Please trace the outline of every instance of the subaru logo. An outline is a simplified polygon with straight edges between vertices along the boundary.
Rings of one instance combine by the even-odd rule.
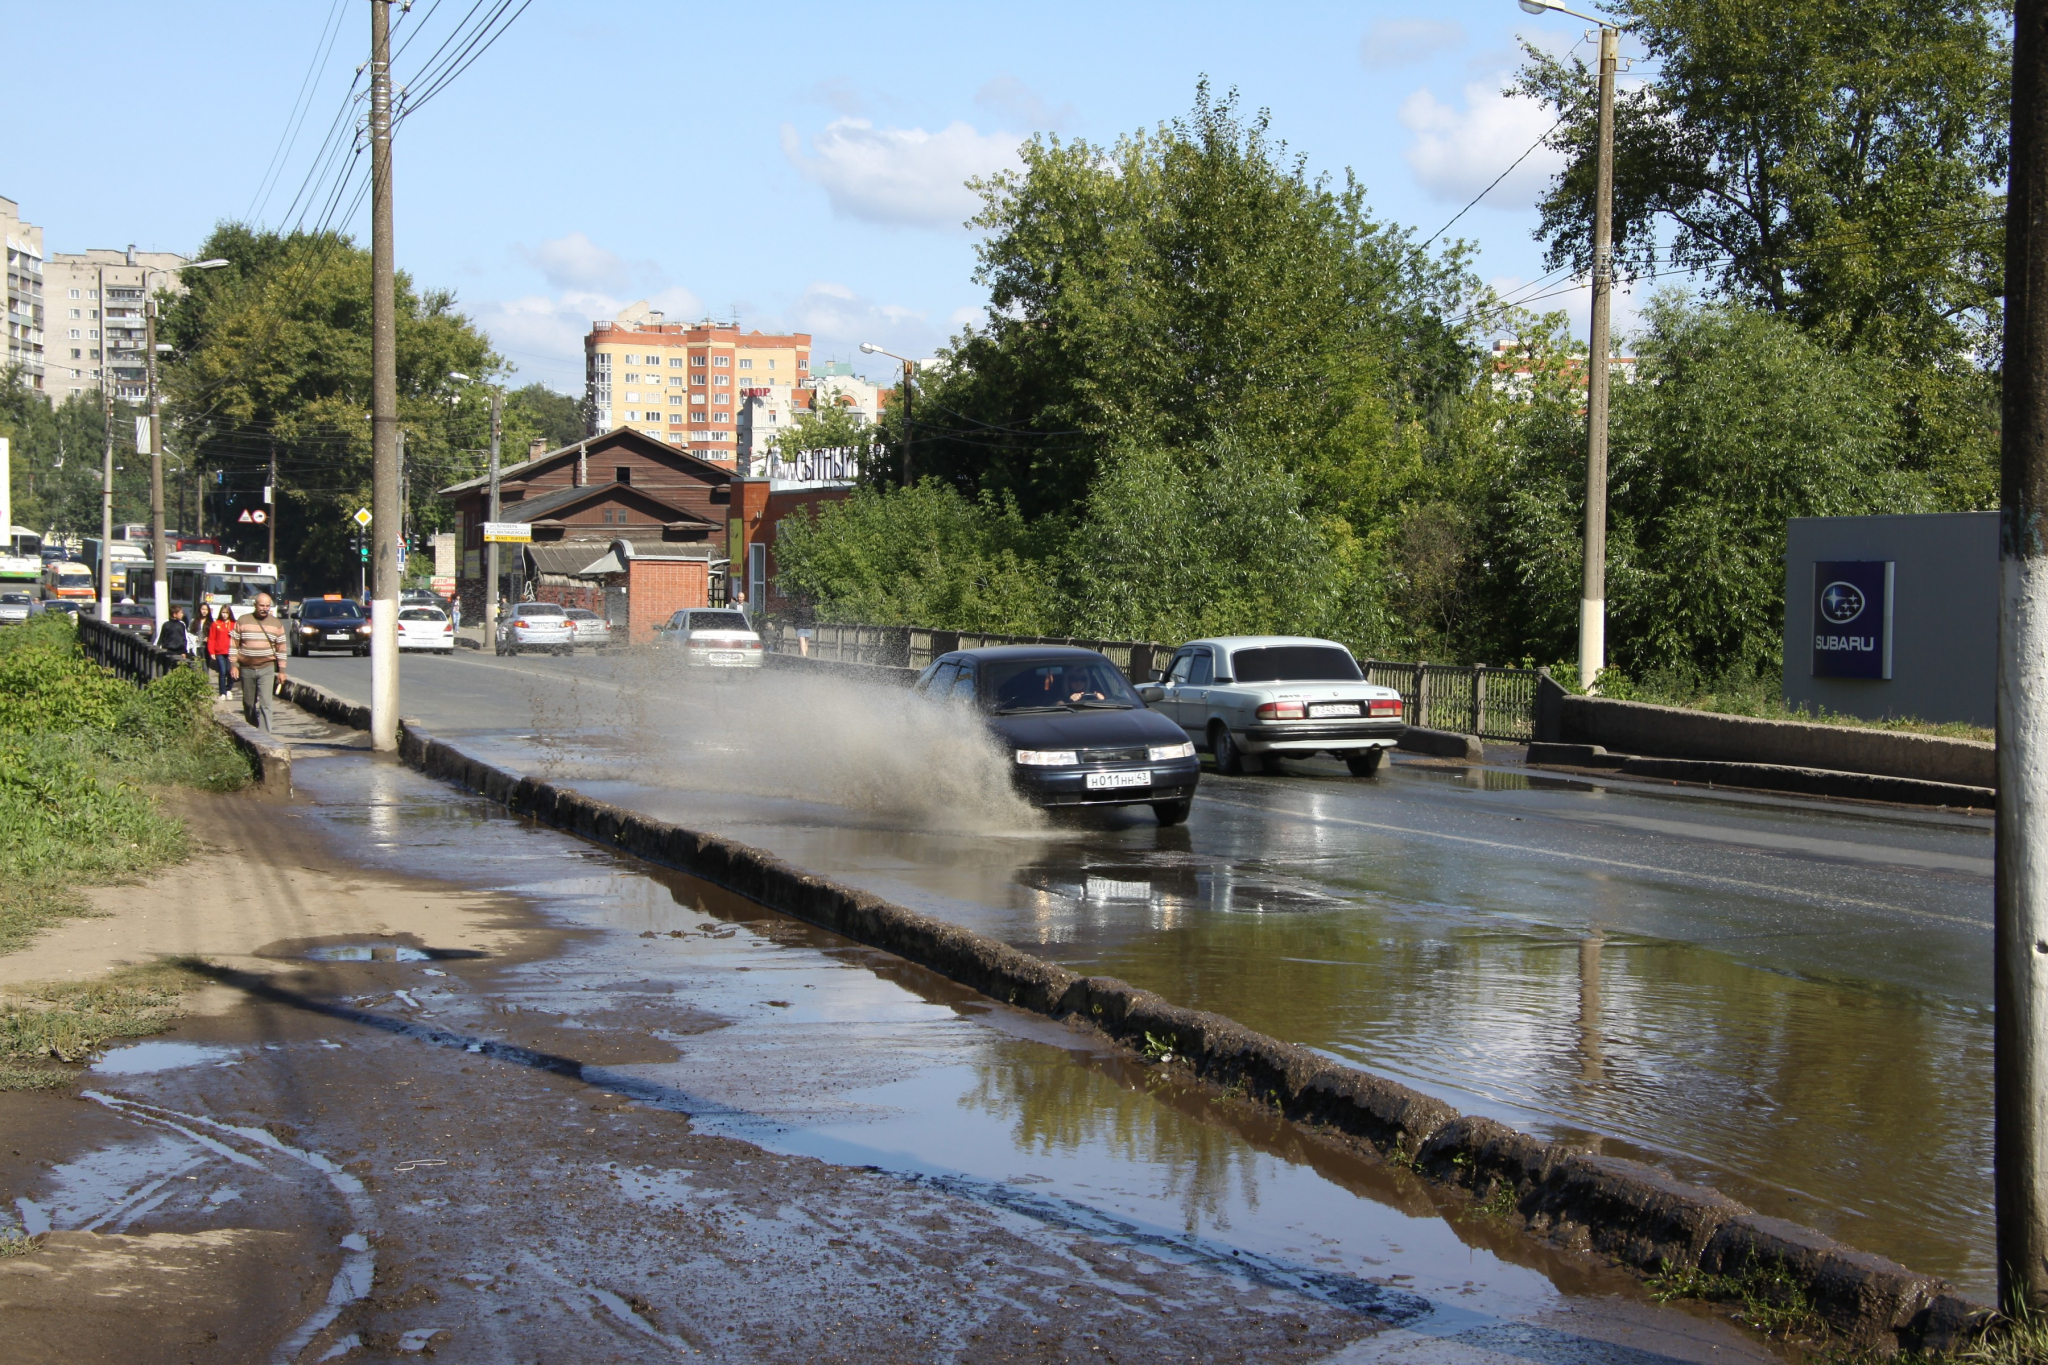
[[[1829,622],[1838,625],[1844,625],[1856,619],[1864,610],[1866,602],[1864,593],[1854,585],[1846,582],[1837,581],[1827,584],[1820,596],[1820,605],[1822,613]]]

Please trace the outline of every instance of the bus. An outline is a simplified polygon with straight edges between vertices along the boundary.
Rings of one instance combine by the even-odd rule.
[[[15,525],[9,528],[6,546],[0,546],[0,589],[34,588],[42,579],[41,536],[28,528]]]
[[[229,556],[201,551],[180,551],[167,555],[170,604],[184,606],[191,617],[201,605],[247,607],[259,593],[269,593],[275,600],[281,588],[275,564],[238,560]],[[142,588],[137,601],[153,591],[154,564],[145,563],[130,569],[130,582]]]
[[[59,560],[42,566],[42,584],[45,596],[58,599],[91,600],[97,597],[97,588],[91,568],[83,563]]]

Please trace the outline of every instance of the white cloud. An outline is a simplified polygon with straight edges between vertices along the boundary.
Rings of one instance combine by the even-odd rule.
[[[987,81],[975,94],[976,103],[1017,124],[1036,130],[1057,130],[1071,121],[1076,113],[1071,102],[1054,108],[1016,76],[1004,74]]]
[[[956,309],[948,315],[947,324],[956,331],[971,325],[980,326],[985,322],[988,310],[983,306],[965,306]]]
[[[920,128],[877,128],[866,119],[840,118],[813,137],[812,151],[806,155],[798,131],[786,123],[782,130],[783,149],[791,164],[807,179],[823,188],[837,214],[880,224],[937,227],[959,226],[979,208],[978,197],[963,184],[967,179],[1018,165],[1018,136],[1002,132],[983,134],[959,120],[934,133]]]
[[[537,294],[478,304],[475,318],[491,338],[494,347],[516,366],[522,381],[539,380],[559,390],[580,396],[584,388],[583,340],[594,320],[612,318],[629,300],[607,292],[568,289],[552,295]],[[650,304],[672,319],[693,320],[704,315],[702,300],[686,288],[672,287],[647,296]]]
[[[1523,155],[1554,121],[1534,99],[1502,96],[1495,85],[1476,83],[1464,87],[1464,109],[1441,103],[1429,89],[1416,90],[1399,108],[1400,123],[1416,135],[1406,157],[1419,183],[1438,199],[1460,203],[1473,197]],[[1562,154],[1543,146],[1525,159],[1487,198],[1485,204],[1502,208],[1527,208],[1565,162]]]
[[[1379,69],[1409,65],[1465,42],[1466,36],[1462,26],[1456,21],[1408,17],[1375,20],[1362,39],[1360,49],[1361,62],[1368,68]]]
[[[631,287],[635,269],[618,254],[598,245],[583,232],[578,231],[541,242],[537,247],[517,246],[518,254],[541,273],[550,285],[559,290],[624,290]]]

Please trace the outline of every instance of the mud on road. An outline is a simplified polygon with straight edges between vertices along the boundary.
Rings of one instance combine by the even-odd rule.
[[[300,768],[300,799],[194,798],[186,815],[210,853],[152,886],[114,893],[113,919],[75,922],[0,967],[0,985],[168,951],[204,954],[219,984],[164,1038],[113,1049],[69,1092],[0,1095],[0,1222],[45,1235],[37,1252],[0,1259],[0,1329],[13,1362],[358,1360],[421,1353],[458,1361],[874,1361],[1743,1360],[1770,1354],[1720,1321],[1641,1303],[1623,1276],[1562,1255],[1539,1265],[1511,1236],[1448,1221],[1396,1173],[1303,1153],[1077,1037],[686,878],[641,867],[509,818],[383,761],[340,752]]]

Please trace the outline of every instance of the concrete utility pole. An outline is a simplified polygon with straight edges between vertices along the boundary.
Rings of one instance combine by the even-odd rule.
[[[2016,4],[2007,226],[2000,539],[2001,631],[1997,702],[1997,781],[1995,901],[1995,1189],[2000,1302],[2008,1311],[2048,1309],[2048,0],[2021,0]]]
[[[500,488],[502,420],[500,391],[494,385],[490,390],[490,446],[489,461],[488,522],[496,523],[501,517]],[[487,539],[484,544],[485,566],[485,597],[483,626],[488,642],[495,641],[499,591],[499,542]]]
[[[278,470],[275,437],[269,440],[269,463],[265,518],[268,539],[266,561],[275,567],[276,561],[277,511],[278,504],[277,477]]]
[[[397,534],[401,520],[398,502],[398,428],[396,367],[389,24],[390,0],[371,0],[372,33],[370,131],[372,162],[372,419],[373,487],[370,529],[372,580],[371,624],[372,692],[371,738],[374,749],[396,749],[399,690],[396,618],[400,573],[397,557]]]
[[[883,355],[901,362],[903,369],[904,417],[903,442],[903,487],[915,487],[913,450],[912,392],[916,363],[911,359],[886,350],[874,343],[862,343],[860,349],[863,353]],[[881,414],[877,411],[877,422]]]
[[[144,274],[145,360],[149,402],[149,442],[153,578],[153,611],[156,633],[160,634],[169,614],[169,593],[161,408],[157,379],[156,325],[157,311],[155,301],[147,297],[147,278]]]
[[[114,443],[110,397],[103,384],[103,484],[101,498],[100,550],[98,568],[101,621],[110,622],[113,599],[111,542],[113,525],[114,477]]]

